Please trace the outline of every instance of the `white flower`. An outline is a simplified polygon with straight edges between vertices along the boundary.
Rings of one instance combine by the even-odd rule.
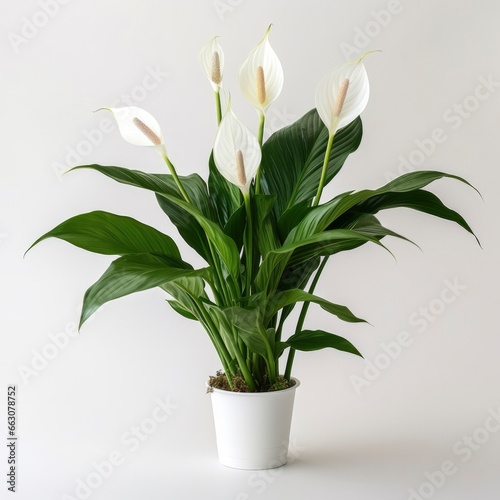
[[[366,53],[358,61],[346,63],[336,68],[322,79],[319,84],[316,93],[316,107],[320,117],[329,131],[330,135],[334,134],[337,130],[351,123],[356,117],[360,115],[367,105],[370,91],[368,77],[363,62]]]
[[[280,94],[283,86],[284,78],[281,62],[269,43],[268,38],[271,26],[269,26],[262,40],[252,52],[247,57],[240,68],[238,76],[238,83],[241,91],[248,101],[257,109],[264,113],[269,106]]]
[[[229,108],[222,120],[216,137],[213,151],[215,164],[222,175],[230,182],[239,187],[244,194],[248,194],[252,181],[258,170],[261,160],[261,150],[256,138],[236,117],[230,108]]]
[[[206,44],[204,46],[200,52],[199,57],[199,63],[207,76],[214,90],[217,91],[221,86],[223,76],[224,62],[224,54],[222,49],[217,40],[218,37],[214,37]]]
[[[118,125],[122,137],[128,142],[135,145],[153,147],[164,149],[164,143],[161,129],[155,118],[148,112],[140,108],[131,106],[133,107],[107,108],[100,108],[111,111]]]

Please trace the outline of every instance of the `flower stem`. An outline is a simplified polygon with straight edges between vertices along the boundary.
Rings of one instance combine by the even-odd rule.
[[[246,214],[247,223],[246,227],[245,236],[246,234],[245,243],[246,267],[246,285],[245,292],[246,296],[250,296],[251,291],[252,277],[253,244],[253,228],[251,208],[250,195],[248,194],[244,194],[244,199]]]
[[[265,120],[265,114],[262,112],[260,112],[259,121],[259,126],[257,139],[258,139],[259,146],[262,147],[264,130]],[[256,175],[255,194],[260,194],[261,190],[260,186],[261,170],[260,165]]]
[[[321,275],[327,262],[329,257],[325,256],[318,269],[309,289],[309,293],[313,293]],[[310,302],[304,302],[302,308],[296,327],[295,334],[299,333],[302,329],[309,306]],[[290,380],[293,363],[295,354],[295,348],[290,348],[285,371],[284,375],[285,379]]]
[[[250,371],[249,367],[245,358],[239,349],[237,341],[227,338],[227,342],[231,344],[230,349],[236,359],[237,363],[237,367],[240,369],[241,373],[251,392],[256,392],[256,387],[255,382]],[[228,321],[224,319],[223,315],[219,318],[221,322],[223,322],[227,332],[233,332],[233,336],[236,340],[238,337],[237,332],[235,332],[234,328]]]
[[[215,92],[216,107],[217,117],[217,123],[219,126],[222,119],[221,105],[220,92],[220,88],[217,88],[217,89]]]
[[[179,190],[183,197],[186,202],[191,203],[191,201],[178,176],[174,166],[171,162],[167,155],[165,151],[161,151],[163,152],[161,153],[162,157],[166,163],[173,178]]]
[[[321,176],[317,192],[312,205],[316,207],[319,203],[323,189],[325,184],[328,167],[328,164],[335,134],[330,134],[325,155],[323,163]]]
[[[207,332],[210,332],[209,336],[214,344],[230,384],[231,385],[232,380],[229,380],[234,373],[232,372],[230,363],[231,357],[224,342],[221,337],[217,327],[212,321],[208,312],[204,310],[204,306],[196,299],[193,300],[197,306],[200,316],[200,318]]]

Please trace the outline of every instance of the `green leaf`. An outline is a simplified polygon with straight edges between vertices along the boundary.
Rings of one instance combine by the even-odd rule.
[[[458,180],[470,186],[468,182],[457,176],[435,171],[420,171],[418,172],[410,172],[392,181],[386,185],[376,190],[364,190],[357,192],[344,193],[336,197],[331,201],[319,206],[311,208],[297,226],[291,230],[285,243],[304,239],[311,235],[322,231],[329,227],[335,220],[357,205],[373,197],[388,193],[408,193],[421,188],[436,180],[443,178],[450,178]]]
[[[212,153],[209,160],[209,173],[208,186],[211,200],[213,201],[213,206],[215,214],[215,219],[218,223],[220,227],[225,227],[231,217],[239,208],[243,203],[243,198],[239,188],[226,180],[220,173],[215,164]]]
[[[322,245],[321,250],[324,255],[330,255],[350,248],[354,245],[366,242],[373,242],[385,248],[376,238],[358,233],[354,231],[345,229],[337,229],[339,230],[325,231],[302,240],[289,243],[277,249],[270,252],[263,261],[255,279],[255,283],[259,291],[268,291],[272,292],[277,289],[278,284],[288,263],[291,265],[303,262],[312,256],[318,255],[318,244]],[[304,248],[312,248],[314,251],[297,251]]]
[[[185,317],[192,319],[196,319],[200,321],[200,314],[192,297],[200,299],[208,298],[204,288],[204,282],[202,278],[198,276],[191,276],[175,279],[159,286],[176,300],[174,301],[168,301],[174,309]],[[206,268],[203,278],[209,282],[211,281],[211,268]]]
[[[293,289],[279,292],[269,297],[266,306],[265,323],[280,310],[285,307],[300,302],[310,302],[315,303],[325,310],[336,316],[340,319],[347,322],[365,322],[365,320],[359,318],[352,313],[347,307],[333,303],[303,290],[297,289]]]
[[[291,230],[299,224],[312,209],[309,203],[304,203],[304,202],[291,207],[284,212],[278,221],[278,230],[281,241],[285,241]]]
[[[278,290],[286,290],[295,288],[304,289],[313,273],[320,265],[321,258],[318,256],[295,265],[287,266],[280,279]]]
[[[404,174],[397,178],[391,181],[377,191],[391,192],[389,191],[398,192],[406,192],[421,188],[441,178],[450,178],[462,182],[471,187],[480,195],[479,191],[471,184],[463,178],[458,176],[437,171],[417,171]]]
[[[243,243],[244,230],[246,225],[246,214],[245,205],[243,204],[232,214],[224,227],[224,233],[230,237],[235,243],[239,251],[242,249]]]
[[[171,238],[155,229],[132,218],[101,211],[96,211],[78,215],[67,220],[39,238],[32,246],[50,237],[59,238],[88,251],[108,255],[122,255],[142,253],[152,253],[170,256],[180,259],[180,254],[176,244]]]
[[[165,195],[183,199],[172,176],[168,174],[151,174],[122,167],[110,166],[103,166],[95,164],[75,167],[71,170],[84,169],[93,169],[114,180],[121,183],[145,189],[155,193],[160,207],[169,217],[172,222],[177,228],[182,238],[206,260],[210,263],[210,254],[205,234],[195,219],[183,210],[165,198]],[[180,179],[192,202],[205,217],[212,219],[212,212],[206,185],[199,175],[193,174]]]
[[[442,201],[434,194],[425,190],[418,189],[410,192],[394,193],[388,193],[375,195],[359,203],[354,206],[331,224],[329,228],[341,227],[346,226],[351,220],[359,218],[360,214],[373,214],[385,209],[405,207],[435,216],[445,220],[453,221],[470,233],[475,236],[479,244],[479,241],[466,221],[460,214],[444,205]]]
[[[169,200],[164,196],[156,194],[156,198],[160,207],[176,227],[184,241],[208,262],[211,263],[211,257],[207,238],[203,229],[194,217],[176,204]]]
[[[287,266],[282,275],[278,284],[278,290],[282,291],[295,288],[304,289],[313,273],[317,270],[321,261],[319,255],[298,264],[290,266]],[[283,322],[290,315],[296,305],[294,304],[283,308],[280,319]]]
[[[179,302],[175,300],[167,300],[168,304],[172,307],[173,310],[182,316],[188,319],[197,321],[197,318],[186,308]]]
[[[182,277],[195,276],[202,276],[206,273],[206,269],[194,270],[186,263],[178,259],[147,254],[126,255],[113,261],[106,271],[96,283],[89,288],[85,294],[80,322],[80,326],[100,307],[107,302],[137,292],[153,288]]]
[[[288,346],[301,351],[314,351],[326,348],[332,348],[357,355],[363,357],[353,344],[341,337],[325,331],[319,330],[304,330],[290,337],[285,343]]]
[[[293,206],[302,202],[310,203],[316,193],[319,182],[328,139],[328,132],[318,115],[315,108],[294,123],[274,133],[264,144],[262,150],[262,182],[266,193],[278,195],[275,210],[278,220],[283,212]],[[337,132],[329,160],[326,180],[327,184],[341,168],[348,156],[358,148],[362,135],[362,120],[358,117],[350,124]]]
[[[229,273],[237,282],[240,276],[240,260],[238,250],[234,241],[224,233],[222,229],[215,223],[206,218],[193,206],[184,201],[172,196],[164,195],[165,198],[177,205],[191,215],[203,229],[208,239],[213,245],[217,251],[222,261],[226,264]]]
[[[365,213],[357,215],[356,219],[352,223],[348,224],[346,228],[351,229],[362,234],[372,236],[380,240],[381,239],[386,236],[392,236],[409,242],[417,246],[416,244],[407,238],[383,226],[376,217],[369,213]]]
[[[252,199],[254,207],[255,219],[254,229],[255,229],[254,241],[257,241],[258,247],[261,254],[264,257],[271,251],[281,246],[277,233],[277,227],[272,210],[276,200],[276,196],[266,195],[255,195]]]
[[[287,349],[289,346],[284,342],[279,341],[275,343],[275,347],[274,352],[275,359],[279,359],[282,355],[285,349]]]
[[[304,246],[297,250],[290,259],[289,264],[296,266],[308,262],[312,259],[321,256],[329,256],[344,251],[355,249],[368,242],[374,240],[346,239],[341,242],[336,241],[330,242],[319,241],[313,244]],[[378,220],[370,214],[361,214],[357,213],[349,223],[345,224],[345,228],[354,231],[359,234],[372,238],[379,241],[386,236],[391,236],[399,238],[414,244],[411,240],[382,226]],[[334,224],[329,229],[335,229]]]
[[[104,166],[96,164],[73,167],[70,171],[82,169],[92,169],[120,183],[142,188],[156,193],[162,195],[167,195],[176,196],[183,199],[171,174],[152,174],[116,166]],[[179,176],[180,181],[187,192],[193,204],[207,217],[211,218],[211,207],[206,184],[198,174],[192,174],[188,176]]]
[[[259,308],[245,309],[238,306],[235,306],[222,310],[227,319],[236,329],[239,336],[251,351],[266,357],[269,347],[269,341],[265,329],[261,322],[260,313]]]

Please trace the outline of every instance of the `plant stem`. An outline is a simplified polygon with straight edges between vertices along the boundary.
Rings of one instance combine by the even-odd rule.
[[[265,120],[265,114],[262,112],[260,112],[259,119],[259,126],[257,139],[260,146],[262,148],[264,130]],[[255,193],[259,195],[261,191],[260,182],[261,174],[261,170],[260,165],[256,175]]]
[[[276,382],[277,377],[276,362],[275,358],[270,346],[268,344],[267,349],[267,364],[269,381],[271,385],[275,384]]]
[[[318,205],[321,197],[326,180],[329,160],[335,135],[333,132],[329,137],[323,163],[322,170],[317,192],[312,205],[313,207]],[[304,302],[302,308],[297,324],[295,334],[301,331],[306,317],[310,302]],[[290,379],[295,353],[295,349],[290,348],[284,376],[288,381]],[[328,256],[325,256],[317,271],[310,288],[309,293],[313,293],[322,272],[328,260]]]
[[[219,296],[222,300],[224,305],[230,305],[230,299],[228,295],[228,287],[223,283],[222,276],[222,271],[218,259],[218,255],[214,255],[213,245],[210,243],[209,245],[212,258],[215,284],[215,287]]]
[[[254,377],[255,377],[259,380],[262,380],[262,376],[260,366],[260,357],[257,353],[253,352],[252,355],[252,366]]]
[[[238,336],[233,326],[221,315],[218,321],[223,323],[227,333],[226,338],[227,346],[228,350],[232,352],[237,361],[237,365],[240,369],[241,373],[251,392],[255,392],[256,388],[255,382],[250,371],[245,358],[246,354],[244,356],[238,346]]]
[[[275,341],[277,342],[281,341],[282,334],[282,330],[284,325],[285,318],[282,309],[279,322],[276,330]]]
[[[246,214],[247,223],[246,227],[245,236],[246,234],[245,243],[246,267],[246,287],[245,292],[246,296],[250,296],[251,291],[252,279],[252,270],[253,248],[253,228],[250,195],[248,194],[244,194],[244,199]]]
[[[250,390],[250,391],[255,392],[256,386],[245,359],[237,345],[235,345],[233,350],[235,355],[242,375]]]
[[[262,146],[263,140],[264,129],[265,121],[265,116],[264,112],[260,112],[259,115],[259,124],[258,135],[257,137],[259,145]]]
[[[295,334],[299,333],[302,329],[309,306],[310,302],[304,302],[300,313],[295,332]],[[318,282],[322,272],[327,262],[329,257],[325,256],[318,269],[309,289],[309,293],[313,293]],[[295,348],[290,348],[285,371],[284,379],[290,380],[291,372],[293,364],[295,353]]]
[[[328,164],[333,143],[335,134],[330,134],[325,155],[323,163],[321,176],[316,195],[313,202],[312,206],[317,206],[319,203],[323,189],[325,184],[328,167]]]
[[[219,329],[212,319],[209,313],[199,299],[190,295],[191,299],[195,306],[199,314],[199,319],[204,327],[213,343],[221,361],[226,377],[231,388],[233,387],[232,375],[234,375],[230,368],[230,363],[231,357],[223,340],[220,334]]]
[[[217,123],[219,126],[222,119],[221,105],[220,92],[220,88],[217,88],[217,89],[215,92],[216,107],[217,117]]]
[[[191,201],[178,176],[175,168],[169,159],[165,151],[162,152],[162,157],[166,163],[175,182],[179,190],[183,197],[186,202],[191,203]]]

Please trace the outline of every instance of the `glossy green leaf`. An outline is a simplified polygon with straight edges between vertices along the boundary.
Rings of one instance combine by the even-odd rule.
[[[182,208],[168,199],[164,196],[156,194],[157,201],[160,207],[165,213],[176,227],[183,240],[208,262],[211,263],[211,259],[208,241],[205,232],[196,219]]]
[[[333,303],[315,295],[299,289],[292,289],[277,293],[269,297],[266,306],[266,318],[265,322],[280,310],[285,307],[300,302],[311,302],[317,304],[325,310],[336,316],[340,319],[347,322],[365,322],[365,320],[359,318],[352,313],[347,307]]]
[[[89,169],[94,170],[120,183],[142,188],[156,193],[162,195],[176,196],[182,199],[183,198],[170,174],[152,174],[116,166],[104,166],[96,164],[73,167],[71,171],[83,169]],[[191,200],[201,213],[211,219],[211,207],[205,182],[198,174],[192,174],[188,176],[179,176],[180,181],[188,194]]]
[[[281,291],[297,288],[303,290],[308,283],[312,275],[319,267],[321,260],[320,256],[316,256],[294,265],[288,265],[282,274],[277,289]],[[296,304],[292,304],[284,307],[279,320],[283,321],[291,314]]]
[[[179,302],[175,300],[167,300],[168,304],[172,307],[173,310],[182,316],[188,319],[197,321],[197,318],[186,308]]]
[[[266,357],[268,346],[268,341],[264,327],[261,322],[260,312],[258,308],[246,309],[237,306],[222,310],[227,319],[236,329],[239,336],[251,351]]]
[[[304,289],[313,273],[320,266],[320,258],[319,256],[294,265],[287,266],[280,279],[278,290],[286,290],[295,288]]]
[[[224,233],[230,237],[235,243],[239,252],[242,249],[243,243],[244,232],[246,224],[246,214],[245,205],[243,204],[232,214],[224,227]]]
[[[316,193],[320,177],[328,139],[328,132],[314,108],[294,123],[275,132],[264,144],[262,150],[262,182],[266,193],[277,195],[275,213],[278,219],[284,211],[301,202],[310,202]],[[348,156],[358,148],[362,135],[362,128],[361,119],[357,118],[350,124],[337,132],[328,164],[326,183],[330,181],[340,169]]]
[[[210,197],[213,203],[215,218],[220,227],[225,227],[231,217],[243,204],[243,198],[239,188],[225,179],[216,167],[212,153],[209,160],[209,171],[208,186]]]
[[[334,241],[330,242],[319,241],[313,244],[304,246],[295,251],[289,261],[289,265],[299,265],[319,256],[329,256],[344,251],[355,249],[371,240],[347,239],[341,242]],[[391,236],[399,238],[409,242],[415,245],[412,241],[401,235],[381,225],[379,221],[371,214],[361,214],[357,213],[355,218],[348,224],[344,225],[346,229],[352,230],[361,235],[376,239],[378,241],[387,236]],[[329,229],[336,229],[333,225]]]
[[[195,207],[180,199],[172,196],[165,195],[164,197],[178,206],[192,216],[203,229],[208,239],[216,249],[222,261],[226,264],[229,274],[237,281],[240,275],[240,262],[239,253],[235,243],[231,238],[227,236],[217,224],[204,217],[202,213],[198,211]]]
[[[416,244],[407,238],[383,226],[375,216],[369,213],[363,213],[361,214],[356,214],[356,218],[350,224],[346,225],[346,229],[351,229],[362,234],[372,236],[380,240],[384,237],[391,236],[407,241],[417,246]]]
[[[304,330],[290,337],[285,343],[288,346],[300,351],[314,351],[326,348],[333,348],[345,352],[354,354],[363,357],[353,344],[341,337],[325,331],[319,330]]]
[[[192,297],[200,299],[207,298],[204,288],[204,280],[199,276],[180,277],[159,286],[176,300],[168,301],[172,307],[185,317],[200,320],[200,313]],[[211,282],[211,269],[208,267],[202,277],[209,282]]]
[[[32,246],[50,237],[59,238],[88,251],[109,255],[121,255],[143,253],[152,253],[170,256],[180,259],[180,254],[176,244],[171,238],[155,229],[132,218],[101,211],[96,211],[78,215],[67,220],[39,238]]]
[[[172,196],[183,199],[171,175],[167,174],[151,174],[140,171],[114,166],[103,166],[95,164],[76,167],[71,170],[86,169],[92,169],[120,183],[142,188],[156,193],[157,199],[161,208],[169,217],[178,230],[183,239],[210,263],[210,254],[205,234],[195,219],[176,205],[167,200],[164,195]],[[198,174],[194,174],[180,179],[192,202],[205,217],[212,218],[212,212],[205,183]]]
[[[292,229],[298,225],[312,209],[309,203],[303,203],[295,205],[291,207],[284,212],[279,219],[277,224],[278,228],[279,235],[282,241],[286,241],[287,238]]]
[[[327,228],[338,218],[357,205],[373,197],[389,193],[407,193],[421,188],[436,180],[443,178],[450,178],[458,180],[470,186],[468,182],[457,176],[435,171],[420,171],[416,172],[411,172],[404,175],[376,190],[365,190],[341,194],[323,205],[311,208],[298,225],[288,233],[286,242],[291,242],[304,239],[313,234],[323,231]]]
[[[272,210],[276,202],[276,197],[269,195],[255,195],[252,200],[254,205],[255,219],[255,233],[254,240],[257,241],[258,247],[261,255],[264,257],[271,251],[281,246],[277,233],[276,224],[273,211]]]
[[[269,253],[263,261],[255,279],[255,283],[259,291],[272,291],[276,290],[285,269],[290,260],[290,265],[302,262],[308,258],[307,255],[302,259],[303,254],[297,252],[300,248],[320,245],[324,245],[324,249],[329,249],[330,254],[350,248],[350,245],[365,242],[372,242],[377,244],[383,246],[376,238],[358,233],[354,231],[345,229],[339,229],[315,234],[305,239],[287,244]],[[292,255],[294,260],[291,259]]]
[[[438,217],[442,219],[453,221],[470,233],[475,236],[469,225],[460,214],[444,205],[442,201],[433,193],[419,189],[407,192],[388,193],[375,195],[355,205],[330,225],[331,229],[338,227],[344,227],[349,224],[352,220],[357,220],[361,214],[375,214],[381,210],[404,207],[412,209]]]
[[[106,271],[97,282],[88,289],[85,295],[80,322],[80,326],[100,307],[107,302],[137,292],[153,288],[182,277],[193,276],[203,276],[207,270],[194,270],[187,264],[178,259],[147,254],[125,255],[113,261]]]

